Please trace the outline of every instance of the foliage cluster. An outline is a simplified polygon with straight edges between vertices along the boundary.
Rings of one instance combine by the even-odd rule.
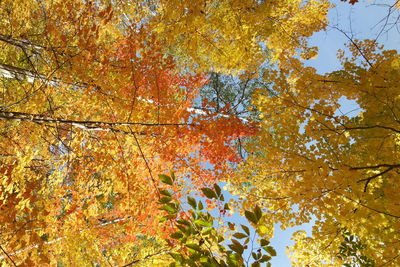
[[[399,211],[400,135],[400,57],[397,51],[385,49],[374,40],[355,40],[349,37],[348,52],[339,52],[342,69],[321,75],[303,61],[317,56],[317,48],[308,46],[307,38],[328,26],[327,11],[334,6],[326,0],[190,0],[92,1],[70,0],[2,0],[0,7],[0,224],[0,263],[6,266],[164,266],[267,266],[276,253],[268,241],[273,235],[274,224],[280,223],[283,228],[314,221],[312,237],[300,231],[293,236],[295,243],[289,252],[293,264],[300,266],[396,266],[400,264],[400,216]],[[357,110],[350,115],[340,112],[343,100],[353,101]],[[227,219],[236,212],[249,222],[240,225]],[[220,188],[221,182],[227,183],[228,192]],[[161,175],[170,171],[177,175]]]

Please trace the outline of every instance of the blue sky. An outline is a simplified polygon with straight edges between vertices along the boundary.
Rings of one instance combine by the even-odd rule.
[[[388,9],[395,1],[382,0],[372,1],[361,0],[353,6],[339,0],[330,1],[337,6],[329,12],[329,18],[330,26],[326,31],[317,33],[311,38],[310,43],[319,48],[319,56],[315,59],[307,61],[308,65],[316,68],[321,74],[339,69],[340,65],[336,55],[338,49],[344,49],[344,44],[348,42],[347,37],[341,32],[334,27],[336,27],[345,32],[354,39],[377,39],[379,43],[385,45],[385,49],[398,49],[400,46],[400,22],[398,30],[394,25],[387,33],[386,31],[400,14],[399,10]],[[277,251],[278,255],[271,260],[272,266],[282,267],[291,266],[290,262],[285,252],[286,246],[294,244],[290,239],[293,232],[300,230],[305,230],[310,234],[312,224],[308,224],[302,226],[296,227],[283,231],[276,225],[275,237],[270,241]],[[341,112],[345,113],[357,107],[356,102],[343,99],[342,103]],[[387,21],[386,18],[390,11],[392,12]]]
[[[361,0],[353,6],[345,2],[338,0],[331,0],[331,2],[337,6],[329,12],[329,19],[330,25],[326,31],[316,33],[311,39],[310,44],[318,46],[319,50],[319,54],[318,58],[308,61],[309,65],[315,67],[319,73],[323,73],[332,71],[338,69],[340,66],[336,56],[337,50],[344,48],[344,43],[349,42],[345,35],[335,28],[336,27],[345,32],[354,39],[375,39],[378,35],[378,42],[385,45],[385,49],[398,49],[400,44],[399,33],[397,28],[393,27],[387,34],[385,30],[390,28],[390,24],[394,22],[396,18],[400,15],[398,10],[393,9],[387,25],[381,33],[381,30],[385,25],[387,14],[390,12],[389,7],[396,1],[381,0],[371,1]]]

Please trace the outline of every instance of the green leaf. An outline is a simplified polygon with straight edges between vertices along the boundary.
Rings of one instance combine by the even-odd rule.
[[[200,200],[198,203],[198,210],[203,210],[204,207],[202,202]]]
[[[264,254],[260,260],[261,263],[267,262],[272,259],[270,256],[265,255]]]
[[[238,259],[237,254],[230,254],[228,257],[228,266],[230,267],[234,267],[238,266]]]
[[[224,210],[230,210],[228,203],[225,203],[224,208]]]
[[[212,225],[212,223],[199,219],[197,220],[196,220],[193,222],[197,225],[205,227],[211,227]]]
[[[183,234],[179,232],[176,232],[170,235],[170,237],[174,239],[179,239],[183,237]]]
[[[270,242],[268,240],[262,239],[260,241],[261,246],[265,246],[269,245]]]
[[[262,216],[262,212],[259,206],[257,205],[256,204],[254,211],[255,217],[256,215],[257,223],[261,218]]]
[[[191,267],[197,267],[195,262],[189,258],[190,259],[186,259],[185,261],[185,265],[187,265]]]
[[[170,197],[162,197],[159,201],[160,204],[165,204],[171,201],[173,199]]]
[[[211,233],[213,229],[211,226],[210,228],[208,228],[205,230],[203,232],[204,235],[207,235]]]
[[[258,258],[257,259],[257,254],[253,252],[252,251],[252,255],[253,259],[257,260]]]
[[[172,197],[171,193],[167,190],[165,189],[161,190],[160,189],[160,194],[170,197]]]
[[[248,227],[244,225],[241,225],[242,229],[248,234],[246,235],[250,235],[250,231]]]
[[[187,241],[187,237],[184,237],[180,240],[182,244],[185,244]]]
[[[170,213],[174,213],[175,211],[172,207],[165,205],[161,207],[160,210],[164,210]]]
[[[260,263],[258,261],[253,263],[252,262],[251,267],[260,267]]]
[[[231,249],[239,254],[242,254],[244,250],[244,248],[238,241],[233,239],[232,242],[232,244],[228,245],[229,249],[230,247]]]
[[[255,224],[257,224],[258,220],[256,216],[253,212],[249,211],[246,210],[245,212],[245,216],[248,220],[249,221]]]
[[[209,188],[201,188],[202,191],[205,196],[210,199],[215,198],[217,198],[217,196],[213,190]]]
[[[232,239],[232,243],[236,246],[240,248],[240,254],[242,254],[244,250],[244,247],[238,240]]]
[[[177,220],[177,223],[185,225],[190,226],[190,222],[186,220],[182,219],[178,219],[180,220]]]
[[[187,196],[188,202],[188,204],[194,208],[192,209],[196,209],[197,207],[196,200],[193,198],[189,196],[188,198]]]
[[[234,224],[230,222],[228,222],[228,226],[230,230],[234,230],[235,228],[235,224]]]
[[[198,231],[191,226],[188,227],[188,229],[187,227],[185,232],[187,236],[188,234],[188,236],[191,235],[198,234]]]
[[[214,184],[214,188],[217,195],[218,196],[222,195],[221,194],[221,188],[217,185],[219,184]]]
[[[181,254],[177,253],[170,252],[169,254],[171,257],[179,262],[181,262],[183,258],[182,258]]]
[[[188,243],[190,244],[186,244],[187,247],[194,250],[199,251],[201,251],[202,250],[200,246],[198,244],[192,243]]]
[[[232,235],[235,236],[233,237],[240,239],[247,237],[247,235],[242,233],[236,233]]]
[[[264,247],[262,248],[272,256],[276,256],[276,252],[274,248],[271,246],[266,246],[268,247]]]
[[[229,244],[228,246],[231,250],[236,252],[239,253],[238,251],[240,251],[239,248],[238,248],[234,245],[233,244]]]
[[[173,181],[171,177],[167,175],[164,174],[160,174],[158,175],[160,180],[164,183],[171,185],[173,184]]]
[[[202,254],[196,253],[194,253],[188,257],[193,261],[194,262],[195,262],[200,259],[201,255]]]

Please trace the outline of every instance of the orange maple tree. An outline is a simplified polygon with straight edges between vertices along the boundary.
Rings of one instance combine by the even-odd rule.
[[[235,150],[230,145],[235,138],[253,133],[255,129],[244,125],[240,118],[221,114],[213,114],[205,110],[192,108],[198,96],[199,88],[207,83],[206,75],[177,72],[173,58],[165,54],[151,32],[142,25],[120,26],[120,18],[113,18],[112,7],[71,0],[38,3],[33,1],[6,1],[0,11],[3,19],[1,32],[0,69],[2,80],[2,90],[0,118],[1,136],[1,180],[0,212],[3,261],[16,265],[59,264],[82,266],[91,263],[125,264],[145,257],[141,250],[148,246],[153,250],[162,244],[159,238],[169,233],[169,224],[160,227],[157,218],[163,214],[158,210],[159,182],[156,174],[172,170],[185,175],[177,186],[187,190],[214,181],[216,173],[227,172],[230,163],[238,160]],[[204,161],[214,165],[215,169],[204,169]]]

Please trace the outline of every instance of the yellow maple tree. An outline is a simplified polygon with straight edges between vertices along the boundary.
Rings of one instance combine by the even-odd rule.
[[[326,1],[279,0],[275,1],[237,0],[212,1],[204,0],[186,1],[172,0],[162,1],[150,1],[152,5],[148,17],[148,22],[151,28],[157,33],[156,38],[165,44],[167,50],[180,59],[183,64],[199,71],[211,71],[235,74],[242,72],[254,72],[268,57],[274,60],[279,60],[284,55],[292,55],[304,53],[308,54],[315,50],[307,46],[307,40],[312,34],[325,28],[327,24],[326,17],[330,3]],[[267,47],[269,52],[262,51]]]
[[[273,86],[271,90],[260,89],[254,101],[260,112],[262,132],[249,148],[251,155],[237,177],[236,186],[249,206],[258,203],[266,209],[265,224],[270,226],[280,221],[285,228],[307,222],[314,221],[312,238],[300,233],[294,237],[297,241],[290,254],[295,265],[319,266],[323,264],[338,266],[344,262],[337,254],[343,241],[343,230],[352,233],[364,246],[363,253],[378,264],[398,264],[400,224],[399,201],[397,195],[400,189],[397,182],[399,175],[399,138],[400,86],[398,81],[400,56],[393,50],[384,50],[374,41],[367,40],[363,41],[352,40],[349,46],[351,56],[347,58],[343,52],[339,54],[343,69],[323,75],[317,74],[314,68],[305,66],[296,58],[288,58],[285,65],[266,74],[265,79],[272,82]],[[353,102],[356,109],[350,114],[341,112],[343,98]],[[248,186],[243,186],[245,181],[249,181]]]

